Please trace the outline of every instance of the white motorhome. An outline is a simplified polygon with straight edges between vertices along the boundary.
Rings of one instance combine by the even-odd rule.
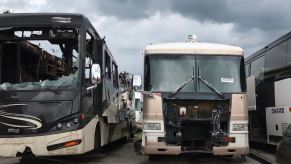
[[[241,47],[219,44],[197,42],[193,36],[189,36],[189,42],[181,43],[174,43],[154,44],[146,47],[144,53],[144,70],[143,123],[142,152],[147,155],[165,154],[168,155],[176,155],[184,153],[212,153],[215,155],[243,155],[249,153],[248,134],[248,115],[246,103],[246,84],[243,51]]]

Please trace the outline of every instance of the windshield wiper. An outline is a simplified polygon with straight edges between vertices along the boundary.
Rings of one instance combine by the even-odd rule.
[[[213,86],[206,80],[200,76],[198,76],[198,79],[202,81],[209,89],[217,94],[220,98],[224,99],[226,97],[224,95]]]
[[[168,97],[169,98],[171,98],[175,95],[188,84],[196,78],[193,76],[189,79],[188,79],[185,81],[172,92],[170,94]]]
[[[18,95],[14,92],[10,91],[0,88],[0,91],[3,91],[7,96],[12,97],[10,96],[14,96]]]
[[[62,93],[59,91],[55,90],[45,87],[42,86],[34,82],[31,82],[31,84],[35,85],[41,88],[43,88],[47,90],[52,92],[53,93],[57,95],[60,95]]]

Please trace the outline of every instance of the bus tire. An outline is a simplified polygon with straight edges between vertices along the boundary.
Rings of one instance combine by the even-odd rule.
[[[129,138],[134,138],[134,132],[132,122],[130,120],[129,125]]]
[[[246,157],[243,155],[233,155],[232,158],[235,162],[246,162]]]
[[[101,153],[102,152],[101,141],[101,132],[100,125],[101,124],[97,123],[95,131],[94,146],[94,151],[98,153]]]
[[[156,156],[158,155],[149,155],[148,158],[149,161],[156,161],[158,157]]]

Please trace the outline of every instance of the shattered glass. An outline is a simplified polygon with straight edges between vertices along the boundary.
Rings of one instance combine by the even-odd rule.
[[[21,28],[12,28],[0,29],[0,88],[4,90],[21,90],[44,89],[53,88],[57,89],[66,88],[75,88],[80,86],[79,67],[80,64],[79,59],[79,30],[74,28],[63,28],[37,27],[25,28],[19,27]]]
[[[10,83],[6,83],[0,84],[0,88],[4,89],[5,90],[25,90],[38,89],[40,88],[36,85],[32,84],[33,83],[37,84],[43,87],[45,87],[56,88],[65,86],[76,87],[79,85],[80,85],[80,81],[78,77],[79,73],[79,71],[75,71],[77,72],[71,74],[68,76],[63,76],[56,80],[46,80],[38,82],[26,82],[15,84]]]

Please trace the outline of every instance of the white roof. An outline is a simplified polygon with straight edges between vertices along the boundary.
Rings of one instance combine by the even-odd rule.
[[[243,49],[237,46],[234,46],[222,44],[209,43],[197,42],[187,42],[181,43],[183,42],[179,43],[166,43],[160,44],[148,45],[145,49],[145,55],[156,54],[203,54],[214,55],[218,54],[227,55],[243,55]]]

